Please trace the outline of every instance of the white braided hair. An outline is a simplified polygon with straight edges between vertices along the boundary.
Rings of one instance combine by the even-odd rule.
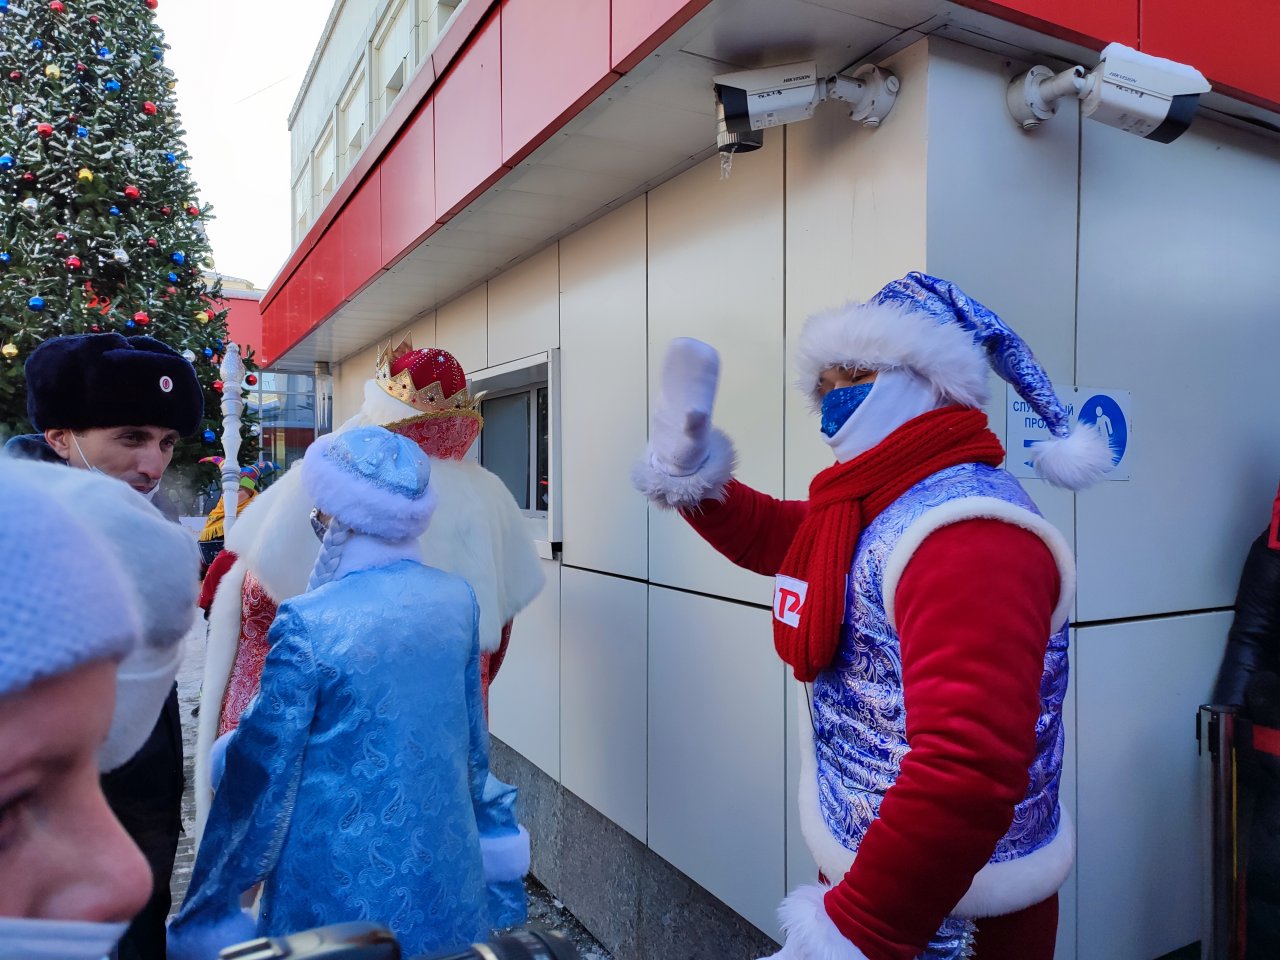
[[[343,549],[353,531],[348,528],[331,521],[321,542],[321,549],[312,570],[306,590],[311,591],[332,580],[340,565]]]

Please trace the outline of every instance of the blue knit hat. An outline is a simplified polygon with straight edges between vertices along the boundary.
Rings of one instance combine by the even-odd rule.
[[[0,616],[0,698],[18,693],[35,683],[97,660],[120,661],[137,643],[141,630],[133,592],[101,535],[78,522],[56,498],[43,490],[38,482],[42,465],[13,460],[0,460],[0,582],[6,585],[5,615]],[[121,483],[122,490],[138,496]]]
[[[942,400],[979,409],[989,399],[988,376],[991,369],[1008,382],[1048,425],[1051,437],[1030,448],[1029,455],[1040,476],[1054,485],[1077,490],[1095,483],[1114,463],[1108,441],[1092,425],[1073,422],[1049,378],[1025,342],[1000,317],[951,283],[916,271],[886,285],[865,303],[853,303],[810,318],[801,334],[798,353],[801,384],[815,404],[820,403],[819,375],[832,366],[866,369],[907,369],[928,380]]]

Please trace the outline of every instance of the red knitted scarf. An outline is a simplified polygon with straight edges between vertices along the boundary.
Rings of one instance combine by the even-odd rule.
[[[774,604],[774,641],[780,657],[793,667],[796,679],[808,683],[830,664],[837,650],[844,613],[846,582],[857,541],[863,529],[908,489],[937,472],[964,463],[1000,464],[1005,454],[1000,442],[989,429],[983,411],[951,405],[925,414],[908,422],[875,447],[851,461],[836,464],[816,475],[810,485],[809,512],[795,535],[778,575]]]

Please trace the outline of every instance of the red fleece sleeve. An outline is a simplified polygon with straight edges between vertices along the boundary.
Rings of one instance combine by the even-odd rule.
[[[699,535],[718,551],[736,564],[757,573],[773,576],[780,568],[797,530],[808,512],[808,502],[779,500],[755,490],[735,480],[729,480],[724,501],[705,500],[694,509],[680,511],[681,515]]]
[[[222,579],[237,559],[237,555],[231,551],[224,549],[218,553],[210,565],[203,580],[197,604],[207,613],[210,609],[217,589]]]
[[[1059,572],[1048,548],[1037,535],[1009,523],[984,519],[950,524],[927,537],[907,565],[896,591],[896,615],[901,648],[909,750],[849,873],[824,898],[832,922],[871,960],[910,960],[918,955],[962,896],[1010,826],[1016,804],[1024,797],[1034,756],[1043,660],[1060,588]]]

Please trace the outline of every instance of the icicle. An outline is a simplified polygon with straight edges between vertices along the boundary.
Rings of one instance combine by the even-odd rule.
[[[720,180],[723,181],[730,178],[733,160],[733,154],[729,152],[722,152],[720,155]]]

